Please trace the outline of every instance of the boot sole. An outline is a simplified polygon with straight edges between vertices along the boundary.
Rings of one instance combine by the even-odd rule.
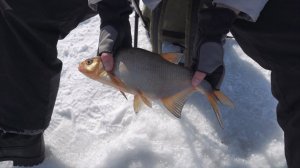
[[[41,156],[30,158],[13,157],[4,158],[0,158],[0,161],[13,161],[13,166],[22,166],[26,167],[33,166],[37,165],[43,162],[45,158],[45,155],[41,155]]]

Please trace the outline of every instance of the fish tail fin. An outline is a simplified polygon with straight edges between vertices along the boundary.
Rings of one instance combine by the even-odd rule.
[[[234,104],[230,99],[230,98],[225,95],[220,91],[218,90],[214,90],[213,93],[214,95],[217,99],[219,101],[223,104],[232,108],[234,108]]]
[[[208,100],[210,103],[215,113],[219,123],[222,129],[223,127],[224,129],[224,126],[221,115],[217,102],[217,100],[218,100],[214,94],[215,93],[206,93]]]
[[[200,86],[199,86],[195,88],[197,91],[207,96],[209,102],[213,110],[214,111],[218,121],[221,127],[221,128],[225,128],[224,127],[220,111],[218,105],[218,101],[220,101],[222,103],[227,103],[227,99],[224,98],[227,98],[222,92],[218,91],[208,91]]]
[[[206,95],[215,113],[219,123],[222,128],[224,128],[222,120],[220,111],[218,106],[218,102],[222,103],[223,104],[232,108],[234,108],[234,103],[225,95],[220,91],[218,90],[212,90],[208,91],[201,87],[202,86],[197,86],[199,87],[196,87],[196,90],[201,93]]]

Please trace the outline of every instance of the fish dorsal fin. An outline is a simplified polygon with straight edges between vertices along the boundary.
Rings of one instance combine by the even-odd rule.
[[[161,101],[166,108],[175,116],[178,118],[182,117],[181,116],[181,112],[185,103],[190,95],[196,91],[195,89],[191,87],[192,88],[188,88],[172,96],[165,98],[161,99]]]
[[[137,94],[135,95],[134,96],[134,101],[133,105],[135,113],[138,113],[140,111],[142,103],[141,105],[141,99],[139,95]]]
[[[122,90],[126,90],[126,85],[118,78],[114,75],[110,73],[106,72],[109,77],[110,78],[112,83],[117,86],[117,87],[121,93],[125,98],[126,99],[128,100],[127,96],[125,94]]]
[[[169,52],[171,53],[163,53],[162,52],[161,57],[167,61],[172,63],[177,64],[179,63],[181,59],[183,54],[181,53],[175,53],[175,52],[173,53]]]

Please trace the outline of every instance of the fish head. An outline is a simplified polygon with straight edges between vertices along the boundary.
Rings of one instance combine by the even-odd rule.
[[[79,71],[88,77],[95,80],[99,80],[101,78],[101,74],[106,71],[105,70],[101,60],[99,56],[91,58],[90,58],[83,61],[79,64],[78,69]]]

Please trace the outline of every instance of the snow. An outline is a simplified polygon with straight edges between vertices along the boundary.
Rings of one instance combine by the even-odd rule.
[[[276,121],[276,101],[272,96],[270,90],[270,72],[263,69],[247,56],[243,52],[233,39],[229,39],[225,45],[225,63],[227,68],[226,77],[222,86],[222,91],[234,101],[236,107],[232,109],[220,105],[225,128],[221,128],[206,98],[202,95],[193,95],[184,107],[181,119],[177,119],[168,114],[157,102],[153,108],[144,107],[139,114],[135,114],[132,106],[133,96],[128,95],[129,100],[124,99],[120,93],[113,89],[91,80],[80,73],[77,69],[78,64],[81,60],[95,56],[97,48],[99,31],[99,17],[96,16],[82,23],[58,44],[58,56],[64,64],[62,72],[60,88],[50,126],[45,132],[46,150],[47,157],[43,163],[34,167],[39,168],[181,168],[282,168],[286,167],[284,155],[283,133]],[[151,50],[149,42],[141,25],[139,31],[139,47]],[[1,162],[0,167],[7,168],[13,167],[11,162]],[[133,22],[133,16],[129,19]]]

